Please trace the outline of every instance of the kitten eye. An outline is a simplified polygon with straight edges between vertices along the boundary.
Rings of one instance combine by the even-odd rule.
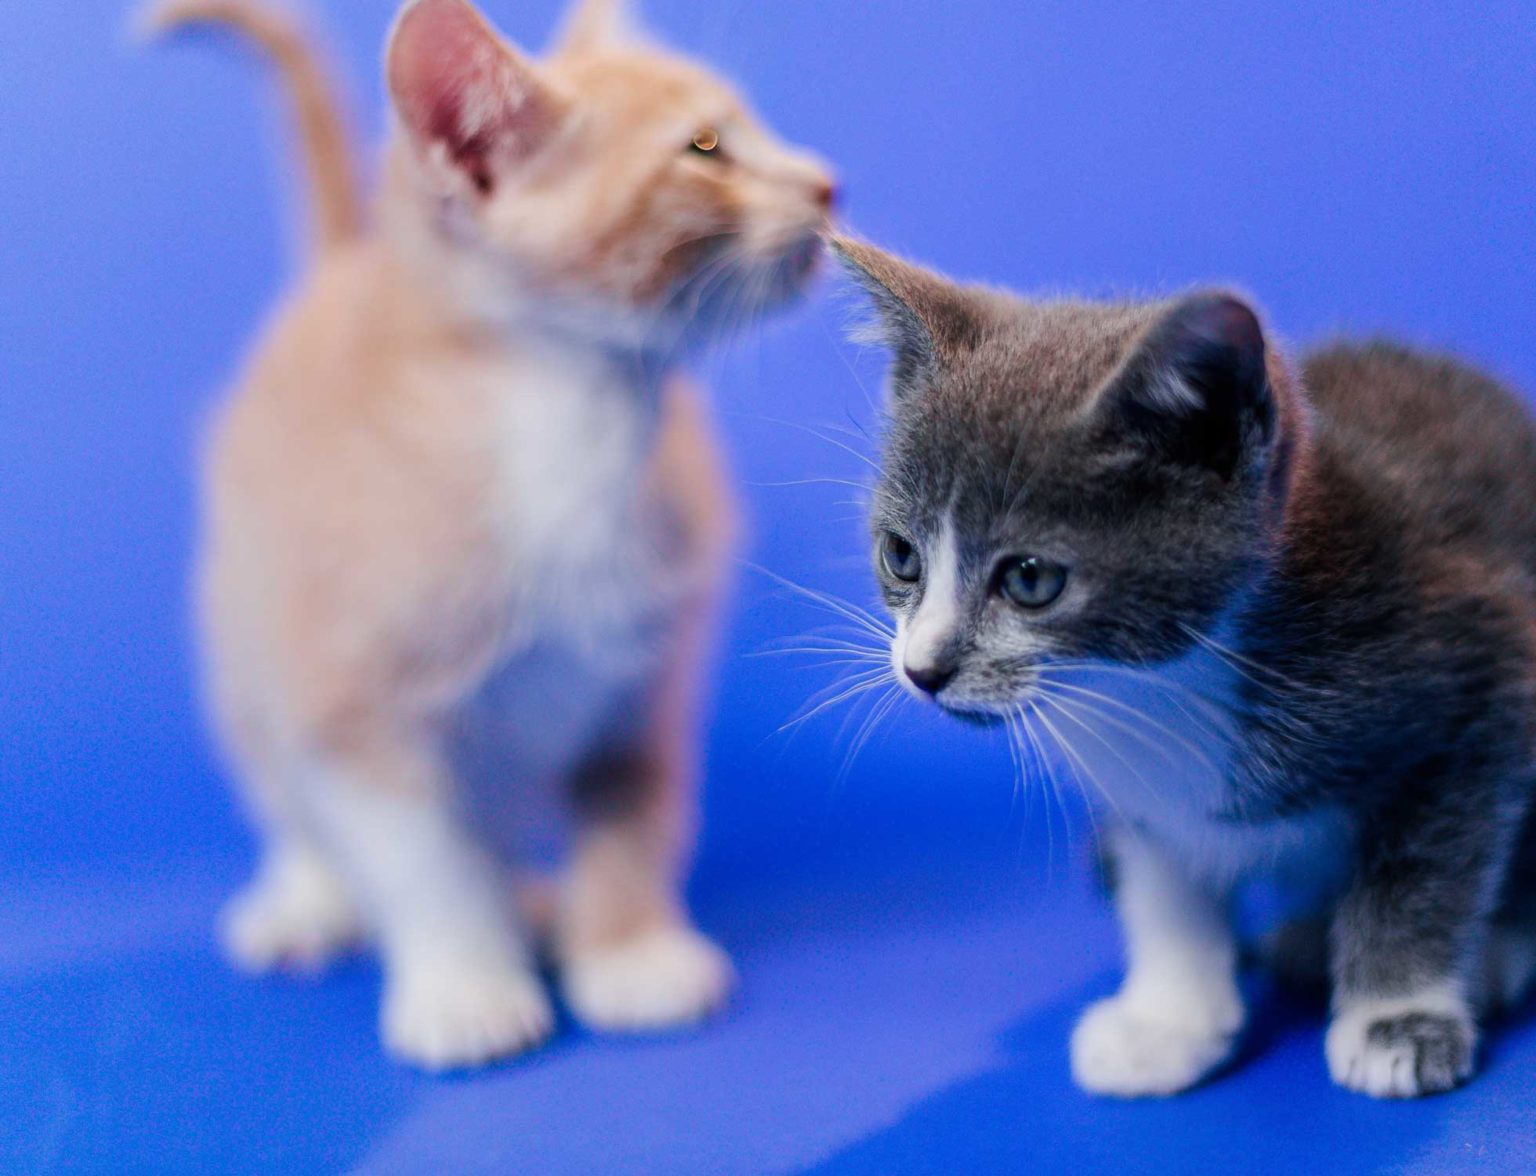
[[[723,157],[723,152],[719,150],[720,144],[720,136],[717,130],[710,128],[703,128],[693,137],[688,149],[695,154],[719,159]]]
[[[882,542],[881,558],[886,571],[895,579],[905,582],[915,582],[920,579],[922,572],[922,560],[914,546],[907,540],[892,532],[887,532]]]
[[[1012,561],[1003,566],[998,583],[999,590],[1011,603],[1026,609],[1039,610],[1055,602],[1062,594],[1066,586],[1068,574],[1067,569],[1061,565],[1039,557],[1030,556]]]

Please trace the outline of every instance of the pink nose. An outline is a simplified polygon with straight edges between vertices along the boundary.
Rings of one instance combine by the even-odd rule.
[[[842,194],[840,185],[829,177],[819,181],[814,188],[813,197],[818,206],[825,212],[830,212],[840,203]]]

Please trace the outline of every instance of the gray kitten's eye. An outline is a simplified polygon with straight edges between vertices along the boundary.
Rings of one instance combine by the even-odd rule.
[[[905,582],[916,582],[922,575],[922,560],[914,546],[907,540],[892,532],[887,532],[882,542],[881,555],[882,562],[886,570],[893,578]]]
[[[1026,609],[1041,609],[1055,602],[1065,589],[1068,575],[1067,569],[1061,565],[1039,557],[1029,556],[1003,564],[998,583],[998,590],[1012,603]]]

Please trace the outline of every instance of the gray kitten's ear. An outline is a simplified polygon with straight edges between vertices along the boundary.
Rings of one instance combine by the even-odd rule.
[[[640,23],[629,0],[578,0],[566,19],[557,41],[559,52],[585,52],[611,45],[627,44],[641,39]]]
[[[930,377],[944,364],[954,362],[975,344],[981,330],[982,310],[974,293],[931,271],[902,260],[871,245],[845,237],[831,236],[827,242],[851,275],[869,294],[877,317],[873,324],[854,333],[855,340],[887,346],[893,357],[893,386],[898,395]]]
[[[1176,303],[1150,330],[1110,384],[1101,407],[1111,427],[1156,447],[1163,456],[1183,463],[1203,466],[1229,478],[1253,445],[1267,443],[1273,433],[1276,409],[1268,372],[1268,348],[1259,316],[1245,300],[1225,291],[1199,292]]]

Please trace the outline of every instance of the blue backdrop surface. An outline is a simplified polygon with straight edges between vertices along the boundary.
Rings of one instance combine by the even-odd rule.
[[[697,896],[702,919],[737,954],[746,982],[736,1011],[698,1037],[612,1043],[568,1030],[548,1051],[477,1078],[432,1082],[386,1064],[372,1040],[377,973],[358,963],[313,986],[250,983],[221,968],[207,932],[217,905],[251,854],[193,706],[183,600],[193,515],[192,456],[200,421],[290,268],[290,215],[271,90],[250,61],[207,47],[136,51],[117,3],[0,4],[0,1042],[0,1169],[636,1171],[1287,1170],[1533,1170],[1536,1031],[1518,1024],[1493,1040],[1486,1075],[1465,1093],[1415,1106],[1375,1105],[1330,1089],[1321,1060],[1321,1013],[1264,993],[1247,1060],[1226,1080],[1167,1105],[1102,1105],[1073,1091],[1064,1046],[1075,1008],[1112,985],[1118,952],[1111,922],[1084,882],[1087,827],[1044,804],[1038,785],[1017,800],[1004,747],[911,707],[898,710],[849,758],[863,713],[841,707],[780,733],[828,673],[756,652],[828,620],[802,599],[746,567],[723,659]],[[1158,291],[1215,278],[1253,290],[1291,341],[1378,330],[1462,353],[1536,391],[1536,11],[1526,0],[1355,5],[942,0],[649,0],[653,27],[725,68],[783,132],[834,159],[849,187],[848,221],[861,233],[956,273],[1033,290]],[[808,479],[864,480],[881,364],[840,341],[847,308],[827,298],[706,367],[753,521],[750,560],[799,583],[871,604],[856,490]],[[326,14],[367,135],[382,125],[376,62],[393,5],[334,2]],[[551,0],[489,0],[487,11],[521,44],[541,45],[557,15]]]

